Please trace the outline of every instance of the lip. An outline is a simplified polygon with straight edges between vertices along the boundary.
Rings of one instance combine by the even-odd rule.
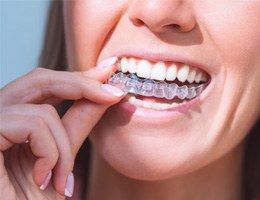
[[[124,100],[120,102],[112,107],[119,115],[124,118],[132,118],[143,123],[152,124],[158,124],[171,123],[176,120],[180,119],[181,121],[184,117],[189,118],[192,116],[190,112],[194,112],[201,113],[202,109],[201,107],[209,96],[214,87],[215,83],[215,78],[211,78],[217,74],[217,69],[203,64],[192,58],[188,56],[162,52],[158,53],[145,50],[122,50],[110,55],[115,56],[120,58],[125,57],[131,57],[143,59],[153,62],[163,61],[164,62],[173,62],[187,64],[196,68],[198,68],[206,72],[210,77],[210,81],[204,91],[200,95],[193,99],[189,101],[185,104],[173,109],[163,110],[157,110],[140,107],[131,104]]]

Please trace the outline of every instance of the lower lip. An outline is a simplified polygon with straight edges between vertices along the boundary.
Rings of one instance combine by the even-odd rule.
[[[214,86],[212,79],[210,83],[207,87],[206,87],[204,91],[197,97],[191,100],[186,103],[179,106],[175,108],[164,110],[157,110],[136,106],[134,105],[125,100],[122,100],[121,102],[114,106],[114,109],[119,113],[120,117],[133,118],[136,120],[148,123],[160,123],[172,121],[179,119],[182,119],[185,115],[187,118],[187,113],[191,112],[195,112],[200,113],[201,111],[201,106],[206,99],[208,97],[211,90]]]

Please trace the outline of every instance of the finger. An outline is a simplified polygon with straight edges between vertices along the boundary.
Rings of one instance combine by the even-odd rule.
[[[28,115],[38,117],[40,117],[46,124],[55,141],[59,154],[59,158],[53,171],[53,183],[56,191],[63,195],[65,194],[65,189],[67,178],[71,172],[73,168],[74,162],[74,158],[72,154],[71,148],[68,136],[59,116],[57,112],[53,106],[45,104],[46,105],[31,105],[28,104],[24,105],[16,105],[9,107],[5,113],[15,115]]]
[[[1,191],[0,195],[0,199],[18,199],[16,194],[18,193],[14,188],[12,182],[10,180],[10,176],[9,176],[6,168],[3,154],[0,151],[0,175],[1,179],[0,184],[0,191]]]
[[[37,158],[34,166],[33,173],[33,177],[35,182],[39,187],[43,183],[46,176],[52,170],[56,163],[58,159],[58,150],[55,143],[54,139],[51,134],[48,127],[44,121],[39,117],[32,116],[10,115],[5,115],[1,117],[0,138],[0,151],[4,151],[6,150],[15,144],[20,144],[24,143],[27,139],[30,141],[29,145],[30,145],[32,152]]]
[[[105,67],[103,66],[105,65],[100,65],[104,67],[103,68],[92,68],[85,72],[83,72],[85,76],[89,77],[90,78],[99,80],[101,82],[105,82],[110,75],[117,70],[115,65],[110,65]],[[42,103],[47,104],[55,105],[61,102],[62,100],[62,99],[55,97],[51,98],[49,98],[42,102]],[[74,73],[78,73],[80,76],[82,72],[76,72]]]
[[[67,132],[71,145],[73,154],[75,157],[80,147],[98,121],[99,121],[103,114],[109,106],[110,105],[102,105],[86,100],[80,100],[76,102],[75,102],[73,106],[68,110],[64,116],[63,115],[62,121]]]
[[[101,82],[105,82],[117,69],[116,65],[109,65],[107,66],[101,65],[101,67],[98,67],[92,68],[84,72],[84,75],[90,78],[97,79]]]
[[[108,103],[115,101],[116,97],[112,95],[102,88],[102,83],[100,82],[108,78],[111,73],[111,71],[114,67],[113,66],[105,69],[94,68],[89,71],[85,72],[61,72],[38,68],[34,70],[26,75],[12,82],[0,90],[1,96],[0,104],[4,106],[23,103],[42,103],[50,98],[63,99],[77,100],[83,98],[89,99],[89,100],[101,103]]]

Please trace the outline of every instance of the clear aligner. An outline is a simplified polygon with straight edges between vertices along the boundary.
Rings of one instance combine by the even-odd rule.
[[[170,100],[176,97],[183,100],[184,99],[191,99],[199,95],[203,90],[206,86],[206,84],[201,84],[197,86],[193,86],[189,87],[185,85],[181,86],[176,85],[178,84],[173,83],[169,84],[163,81],[156,81],[149,79],[142,79],[138,78],[135,74],[125,74],[121,72],[113,74],[108,80],[107,83],[111,85],[115,86],[121,89],[126,92],[144,96],[152,96],[160,98],[165,98]]]

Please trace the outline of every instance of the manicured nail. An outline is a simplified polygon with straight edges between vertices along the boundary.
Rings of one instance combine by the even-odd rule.
[[[107,92],[115,96],[119,97],[125,94],[124,91],[123,91],[120,89],[111,85],[107,84],[103,84],[101,85],[102,89],[103,89]]]
[[[45,190],[49,183],[52,176],[52,171],[50,171],[47,175],[45,179],[44,178],[44,182],[40,185],[40,189],[43,190]]]
[[[72,197],[74,189],[74,177],[73,173],[70,173],[67,178],[65,189],[65,196],[70,197]]]
[[[118,58],[116,57],[111,57],[111,58],[101,61],[97,66],[97,68],[102,68],[110,66],[114,64],[118,61]]]

